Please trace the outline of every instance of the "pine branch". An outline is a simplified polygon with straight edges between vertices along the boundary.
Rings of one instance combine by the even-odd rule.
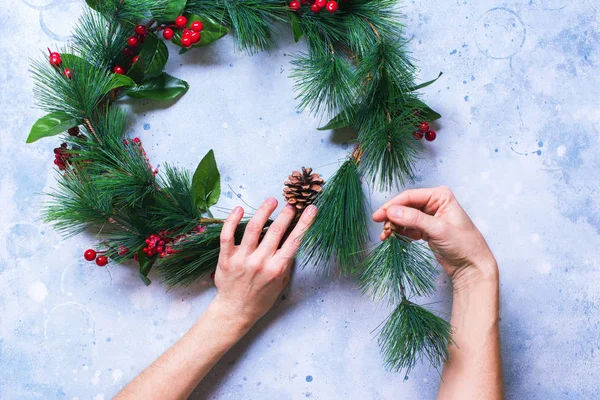
[[[118,22],[108,20],[100,13],[87,9],[80,18],[74,29],[72,42],[74,50],[79,54],[85,54],[89,62],[100,68],[117,65],[119,60],[123,60],[123,50],[127,45],[127,40],[131,33],[131,28],[126,28]]]
[[[366,200],[361,185],[360,178],[355,160],[349,158],[326,184],[323,191],[315,201],[318,211],[313,223],[304,235],[301,247],[301,254],[305,257],[306,263],[311,262],[316,268],[325,269],[334,255],[340,265],[342,274],[348,275],[353,273],[358,263],[368,237],[367,228],[367,217],[365,208]]]
[[[107,20],[123,22],[130,24],[135,24],[144,19],[149,17],[154,11],[164,9],[170,0],[99,0],[94,2],[93,8],[104,16]]]
[[[435,290],[435,278],[439,274],[433,263],[433,259],[429,251],[420,242],[414,242],[407,238],[398,234],[393,234],[375,248],[363,261],[359,269],[362,273],[359,278],[359,284],[363,292],[378,300],[384,300],[393,305],[398,304],[405,298],[415,296],[424,296],[432,294]]]
[[[422,307],[407,300],[403,300],[388,318],[380,333],[378,341],[387,368],[392,371],[397,372],[404,370],[407,375],[419,361],[423,362],[427,361],[437,368],[441,367],[449,358],[448,346],[451,341],[452,328],[449,323]]]

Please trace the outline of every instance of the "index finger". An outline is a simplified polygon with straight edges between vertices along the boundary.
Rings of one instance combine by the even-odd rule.
[[[435,203],[442,193],[442,188],[423,188],[421,189],[412,189],[404,191],[386,203],[373,213],[372,218],[375,222],[384,222],[387,218],[387,211],[390,206],[394,205],[398,205],[415,208],[423,211],[430,215],[437,211],[430,206]]]
[[[230,258],[234,251],[235,245],[235,233],[236,229],[244,214],[243,208],[237,206],[226,219],[223,225],[220,236],[220,252],[219,256],[220,260],[226,259]]]

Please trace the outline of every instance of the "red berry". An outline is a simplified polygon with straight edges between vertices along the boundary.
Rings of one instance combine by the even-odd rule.
[[[431,130],[425,133],[425,139],[430,142],[435,140],[437,136],[436,132]]]
[[[147,32],[147,30],[145,26],[143,25],[137,25],[135,28],[135,32],[138,36],[142,36],[146,34]]]
[[[315,4],[320,8],[322,8],[326,6],[327,2],[327,0],[316,0],[314,4]]]
[[[329,12],[332,13],[336,12],[338,9],[338,5],[337,1],[336,1],[330,0],[332,1],[327,2],[326,7]]]
[[[429,131],[430,129],[430,125],[426,122],[421,122],[420,126],[419,127],[419,131],[423,133],[425,133]]]
[[[118,65],[114,67],[113,72],[116,74],[123,74],[125,73],[125,69],[122,67]]]
[[[62,61],[60,54],[56,52],[52,52],[49,57],[49,61],[52,66],[56,66],[57,67],[61,65]]]
[[[194,31],[199,32],[203,30],[203,23],[200,21],[194,21],[191,26],[191,29]]]
[[[96,264],[101,267],[106,266],[108,263],[108,258],[104,256],[100,256],[96,258]]]
[[[311,5],[311,11],[314,11],[312,12],[317,13],[321,11],[322,7],[319,7],[316,2]]]
[[[301,6],[301,3],[297,0],[293,0],[289,3],[289,7],[292,11],[296,11],[300,10]]]
[[[85,260],[89,261],[93,261],[96,257],[96,251],[92,250],[94,249],[89,249],[84,252],[84,256]]]
[[[137,55],[133,57],[132,62],[132,63],[136,63],[138,61],[139,57],[139,55],[138,57]]]
[[[191,46],[192,44],[191,38],[188,36],[183,36],[181,40],[181,45],[186,48]]]
[[[129,37],[127,42],[129,47],[137,47],[139,43],[138,37],[132,36],[130,37]]]
[[[212,274],[211,272],[210,278],[214,280],[215,276],[215,275],[214,271]]]
[[[415,139],[420,140],[424,137],[423,133],[416,131],[412,133],[414,134],[413,135]]]
[[[195,31],[192,31],[192,32],[189,37],[190,37],[192,43],[195,44],[199,43],[201,39],[201,34]]]
[[[184,16],[178,16],[175,20],[175,25],[180,28],[182,28],[186,26],[188,21],[187,22],[187,18]]]
[[[164,28],[163,35],[164,39],[169,40],[171,40],[172,39],[174,35],[174,31],[170,28],[166,28],[165,30]]]
[[[77,136],[80,132],[79,127],[76,126],[68,129],[68,134],[71,136]]]
[[[72,77],[72,70],[68,68],[67,67],[64,71],[65,76],[69,79],[73,78]]]

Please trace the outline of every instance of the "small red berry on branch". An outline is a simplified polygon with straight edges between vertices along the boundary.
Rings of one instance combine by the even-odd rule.
[[[199,32],[193,31],[192,31],[189,36],[192,43],[192,44],[196,44],[200,42],[201,38],[201,34]]]
[[[293,0],[289,3],[289,7],[292,11],[296,11],[300,10],[301,6],[301,3],[297,0]]]
[[[62,64],[62,60],[60,54],[57,52],[52,52],[48,47],[49,55],[49,61],[50,65],[57,67],[58,67]]]
[[[338,2],[333,0],[328,2],[327,1],[326,6],[327,10],[331,13],[333,13],[337,12],[338,8]]]
[[[322,7],[319,7],[316,2],[311,5],[311,11],[314,11],[312,12],[317,13],[321,11]]]
[[[420,140],[423,138],[424,134],[418,131],[414,131],[416,132],[413,132],[413,135],[415,139]]]
[[[174,36],[174,32],[173,29],[169,28],[165,28],[163,32],[163,38],[167,40],[171,40]]]
[[[138,61],[139,57],[139,55],[138,57],[137,55],[133,57],[132,62],[132,63],[136,63]]]
[[[199,32],[203,30],[203,23],[200,21],[193,21],[191,25],[191,29],[196,32]]]
[[[436,139],[437,135],[435,131],[431,131],[431,130],[425,133],[425,139],[430,142],[434,141]]]
[[[137,47],[139,43],[139,39],[135,36],[130,36],[132,37],[129,37],[127,42],[129,47],[133,48]]]
[[[178,16],[175,20],[175,25],[180,28],[184,28],[186,26],[188,21],[186,17],[182,15],[180,16]]]
[[[146,34],[147,32],[147,28],[143,25],[137,25],[135,28],[135,32],[138,36],[142,36]]]
[[[73,78],[72,77],[72,70],[68,68],[67,67],[64,71],[65,76],[69,79]]]
[[[107,265],[108,263],[108,258],[105,256],[98,256],[96,259],[96,264],[101,267],[103,267]]]
[[[183,38],[182,36],[181,42],[182,46],[187,48],[192,46],[192,39],[188,36],[184,36]]]
[[[118,65],[113,68],[113,72],[116,74],[125,74],[125,69],[122,67]]]
[[[430,125],[426,122],[421,122],[419,126],[419,131],[423,133],[425,133],[429,131],[430,129]]]
[[[93,249],[89,249],[84,252],[84,256],[85,260],[90,261],[94,261],[96,258],[97,253]]]

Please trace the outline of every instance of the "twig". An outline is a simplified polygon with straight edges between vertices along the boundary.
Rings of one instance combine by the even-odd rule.
[[[103,145],[103,143],[102,141],[96,133],[88,117],[84,119],[87,128],[88,128],[97,141],[102,145]]]

